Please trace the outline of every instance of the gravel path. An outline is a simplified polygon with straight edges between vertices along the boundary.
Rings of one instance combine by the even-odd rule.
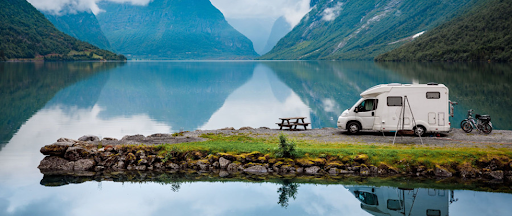
[[[290,138],[295,139],[312,140],[318,142],[334,142],[367,145],[373,145],[392,144],[395,137],[394,133],[368,132],[362,132],[356,135],[349,134],[345,131],[334,128],[299,130],[294,131],[262,128],[256,129],[246,128],[243,130],[227,130],[223,129],[215,130],[199,130],[188,132],[184,132],[182,136],[174,136],[171,134],[154,134],[149,136],[137,135],[126,136],[119,140],[110,140],[104,139],[101,141],[102,145],[133,144],[156,144],[167,143],[171,144],[178,143],[204,141],[207,139],[199,137],[203,134],[212,133],[218,134],[221,133],[226,135],[243,134],[253,137],[277,137],[280,133],[284,133]],[[459,129],[453,129],[449,134],[428,134],[422,138],[412,135],[396,136],[395,144],[402,145],[413,145],[435,147],[464,147],[495,148],[512,148],[512,131],[508,130],[496,130],[488,135],[478,132],[466,133]],[[94,143],[98,144],[100,142],[96,141]]]
[[[228,130],[199,130],[191,132],[186,132],[183,136],[193,137],[197,137],[205,133],[213,133],[236,134],[243,133],[253,137],[262,137],[277,136],[281,133],[287,134],[291,138],[309,140],[314,140],[320,142],[337,142],[361,144],[392,144],[394,139],[394,133],[368,132],[362,132],[356,135],[351,135],[342,130],[333,128],[325,128],[323,129],[302,130],[294,131],[271,129]],[[488,135],[478,132],[466,133],[460,129],[453,129],[449,134],[428,134],[420,139],[418,136],[406,135],[402,136],[398,135],[395,140],[395,144],[409,144],[420,145],[427,146],[450,147],[482,147],[505,148],[512,148],[512,131],[508,130],[496,130]]]

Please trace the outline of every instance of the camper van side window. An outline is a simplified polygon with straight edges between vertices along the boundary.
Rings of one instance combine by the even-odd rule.
[[[429,99],[440,99],[440,92],[427,92],[426,94],[426,98]]]
[[[387,105],[390,106],[402,106],[402,97],[398,97],[394,96],[396,97],[387,97]]]

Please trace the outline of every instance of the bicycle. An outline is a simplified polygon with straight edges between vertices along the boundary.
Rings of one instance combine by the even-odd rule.
[[[462,130],[466,132],[466,133],[470,133],[475,127],[478,131],[485,133],[485,134],[489,134],[492,132],[492,128],[491,117],[488,115],[483,115],[475,114],[475,118],[472,117],[473,113],[474,110],[470,109],[469,111],[468,109],[468,117],[462,121],[460,125]]]

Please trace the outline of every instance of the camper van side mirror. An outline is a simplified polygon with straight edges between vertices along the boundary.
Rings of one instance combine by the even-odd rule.
[[[359,107],[356,107],[354,110],[355,113],[358,113],[359,111]]]

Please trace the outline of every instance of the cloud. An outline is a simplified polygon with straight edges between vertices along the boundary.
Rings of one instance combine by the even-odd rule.
[[[299,23],[303,16],[311,10],[309,6],[310,0],[235,0],[211,0],[212,4],[216,7],[228,18],[249,18],[268,17],[276,19],[279,17],[284,16],[288,23],[294,26]]]
[[[271,18],[276,19],[283,16],[292,27],[299,23],[303,16],[310,11],[310,0],[224,0],[211,0],[211,3],[216,7],[228,18]],[[92,11],[95,15],[103,11],[97,4],[102,1],[107,1],[119,3],[130,3],[133,5],[139,5],[144,6],[155,0],[28,0],[36,9],[59,15],[81,12],[86,11]]]
[[[339,2],[336,5],[331,8],[326,8],[322,13],[322,20],[327,21],[331,21],[335,19],[336,19],[337,16],[339,16],[340,12],[342,9],[342,7],[343,3]]]
[[[102,11],[98,6],[97,3],[101,1],[107,1],[119,3],[130,3],[134,5],[145,5],[154,0],[26,0],[39,10],[50,12],[50,13],[59,15],[66,14],[73,14],[79,12],[87,12],[91,11],[96,14]]]

